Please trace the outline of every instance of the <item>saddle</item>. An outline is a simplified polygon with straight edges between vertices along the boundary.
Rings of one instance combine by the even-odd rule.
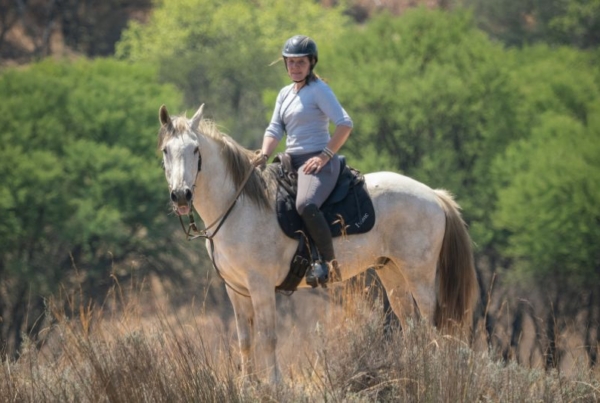
[[[275,288],[278,291],[294,292],[313,261],[317,259],[315,247],[306,230],[302,219],[295,208],[295,203],[297,191],[297,172],[293,169],[290,155],[281,152],[274,158],[272,166],[276,171],[278,186],[276,197],[276,211],[280,227],[287,236],[298,241],[298,247],[290,266],[290,271],[282,284]],[[367,189],[364,177],[359,171],[348,166],[344,157],[340,155],[340,174],[333,190],[330,195],[321,207],[323,213],[329,225],[332,236],[336,237],[364,233],[372,229],[375,222],[375,210]]]

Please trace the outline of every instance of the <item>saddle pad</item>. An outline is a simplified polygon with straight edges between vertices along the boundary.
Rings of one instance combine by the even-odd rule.
[[[336,185],[330,196],[325,202],[321,208],[328,223],[333,237],[337,237],[343,234],[350,235],[368,232],[375,224],[375,213],[372,201],[369,195],[364,178],[359,172],[349,167],[343,161],[341,172]],[[290,238],[299,239],[302,233],[306,233],[303,221],[295,207],[295,193],[296,185],[287,183],[287,186],[278,185],[276,205],[277,215],[279,224],[285,234]],[[295,175],[283,175],[288,178]]]

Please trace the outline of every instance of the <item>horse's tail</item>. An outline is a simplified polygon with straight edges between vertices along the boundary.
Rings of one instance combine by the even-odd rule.
[[[477,282],[473,259],[472,242],[465,223],[460,214],[460,207],[454,200],[451,194],[444,190],[434,190],[445,213],[446,219],[445,232],[438,263],[438,295],[434,319],[436,326],[441,329],[450,330],[466,330],[472,326],[473,311],[477,296]]]

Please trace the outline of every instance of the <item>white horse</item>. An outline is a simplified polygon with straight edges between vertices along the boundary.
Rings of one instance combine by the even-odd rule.
[[[215,266],[225,282],[227,291],[234,308],[243,376],[254,375],[254,363],[265,371],[271,383],[277,383],[281,377],[276,355],[276,288],[286,277],[298,242],[285,236],[278,223],[275,212],[275,178],[271,169],[255,169],[251,163],[252,152],[242,147],[231,138],[219,132],[213,122],[202,119],[203,104],[191,119],[181,116],[171,117],[163,105],[159,112],[161,126],[157,145],[162,152],[166,177],[174,212],[181,216],[188,216],[193,206],[206,226],[206,244]],[[460,214],[458,206],[447,192],[430,188],[410,178],[391,172],[365,174],[366,183],[375,208],[376,222],[371,231],[364,234],[334,238],[334,245],[341,272],[342,281],[374,267],[384,287],[393,310],[403,324],[417,305],[419,316],[442,328],[470,325],[477,289],[470,238]],[[308,287],[304,280],[299,287]]]

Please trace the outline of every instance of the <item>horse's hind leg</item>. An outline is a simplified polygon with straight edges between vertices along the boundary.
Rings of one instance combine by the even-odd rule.
[[[254,313],[253,307],[251,299],[240,294],[226,287],[228,294],[233,306],[234,310],[238,340],[241,357],[241,364],[242,376],[244,380],[248,380],[255,375],[253,361],[252,362]]]
[[[413,300],[406,280],[396,265],[391,260],[387,260],[376,266],[375,270],[386,291],[387,297],[392,310],[396,315],[400,322],[402,327],[406,329],[407,318],[414,316],[415,313]]]
[[[408,318],[416,319],[417,317],[426,318],[430,323],[433,319],[435,299],[435,276],[431,279],[426,277],[414,279],[406,276],[407,274],[414,273],[424,273],[424,271],[418,269],[409,271],[401,270],[399,266],[389,259],[386,259],[376,266],[376,271],[385,289],[391,307],[398,318],[403,328],[406,328]]]

